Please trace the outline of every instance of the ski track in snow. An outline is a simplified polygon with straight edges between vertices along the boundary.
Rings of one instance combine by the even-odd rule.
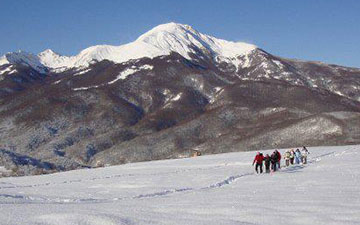
[[[231,184],[242,178],[247,178],[245,177],[256,175],[255,171],[249,173],[239,174],[227,177],[227,178],[218,182],[202,187],[198,188],[184,187],[155,192],[153,193],[145,193],[133,196],[134,197],[127,197],[108,199],[84,198],[76,198],[74,199],[57,197],[53,198],[49,198],[38,196],[15,195],[7,194],[0,194],[0,197],[25,200],[26,201],[18,204],[31,204],[35,203],[48,204],[52,204],[56,203],[63,204],[96,203],[105,203],[133,199],[138,199],[160,197],[179,193],[183,193],[209,190],[217,188],[222,188]],[[136,176],[145,174],[120,174],[116,175],[100,177],[96,177],[89,179],[79,179],[69,180],[57,183],[52,183],[48,182],[39,184],[29,185],[17,185],[0,187],[0,189],[25,188],[34,188],[44,186],[62,184],[67,184],[78,183],[86,181],[93,181],[97,180],[119,178]],[[308,165],[303,165],[301,164],[283,168],[275,173],[290,173],[295,172],[320,161],[326,157],[336,157],[345,154],[355,147],[350,147],[339,153],[331,152],[320,155],[308,161]],[[224,165],[201,168],[194,168],[178,170],[172,172],[162,173],[156,173],[146,174],[146,176],[155,176],[167,174],[174,174],[193,171],[194,170],[206,170],[212,168],[212,169],[226,166],[229,164],[224,164]],[[10,183],[0,182],[4,184],[11,185]],[[0,202],[0,204],[10,204],[8,203],[4,203]],[[351,152],[352,155],[355,152]]]
[[[209,169],[220,168],[224,166],[211,166],[213,167],[199,168],[193,168],[178,170],[176,170],[172,172],[159,173],[141,174],[120,174],[108,176],[96,177],[88,179],[78,179],[70,180],[59,182],[58,183],[54,182],[53,183],[49,182],[31,185],[14,185],[10,183],[6,183],[7,184],[12,186],[6,186],[0,187],[0,191],[2,189],[23,188],[34,188],[44,186],[52,185],[65,184],[69,184],[81,182],[86,181],[91,181],[107,179],[120,178],[137,176],[142,175],[151,176],[155,176],[167,174],[175,174],[192,171],[195,170],[205,170]],[[5,184],[5,182],[1,183]],[[226,166],[228,165],[223,165]]]
[[[34,201],[38,203],[42,202],[45,203],[90,203],[88,202],[97,203],[102,203],[123,200],[134,199],[149,198],[154,197],[165,196],[171,194],[179,193],[183,192],[196,191],[206,190],[215,188],[219,188],[232,183],[238,179],[250,175],[254,175],[254,173],[247,173],[243,174],[231,176],[219,182],[210,185],[205,187],[197,188],[192,188],[188,187],[178,188],[170,190],[166,190],[158,192],[151,193],[141,194],[131,197],[117,198],[111,199],[98,199],[90,198],[86,199],[82,198],[78,199],[61,198],[59,197],[51,199],[47,198],[31,196],[0,194],[0,197],[3,197],[17,199],[21,199],[30,201]],[[25,188],[34,188],[42,186],[54,185],[59,184],[69,184],[77,182],[89,181],[104,179],[118,178],[136,176],[133,174],[128,174],[124,175],[119,175],[100,177],[83,180],[79,179],[66,181],[59,183],[47,183],[31,185],[20,185],[0,187],[0,189]],[[146,174],[146,176],[157,176],[161,174],[165,174],[186,172],[194,170],[204,170],[204,168],[197,168],[195,169],[190,169],[178,170],[173,172],[167,173],[160,173]],[[218,168],[221,166],[215,166],[211,168]],[[137,175],[141,174],[136,174]]]

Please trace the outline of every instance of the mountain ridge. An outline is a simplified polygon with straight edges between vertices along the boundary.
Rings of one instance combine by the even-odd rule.
[[[92,61],[110,60],[116,63],[121,63],[130,60],[144,57],[148,57],[152,58],[158,56],[171,54],[169,52],[176,52],[190,60],[189,52],[195,53],[193,48],[195,47],[201,50],[209,52],[215,56],[226,58],[233,58],[247,53],[252,50],[258,48],[253,45],[241,42],[233,42],[215,38],[211,36],[203,34],[194,29],[190,26],[171,22],[172,23],[162,24],[157,26],[140,36],[134,41],[120,46],[100,45],[91,46],[81,51],[77,55],[69,56],[64,56],[56,53],[52,50],[48,49],[38,54],[38,63],[51,69],[55,69],[59,68],[70,69],[76,67],[86,67],[90,65]],[[17,63],[16,57],[29,58],[36,61],[36,56],[30,53],[22,52],[22,55],[14,53],[7,53],[3,58],[8,59],[9,63]]]

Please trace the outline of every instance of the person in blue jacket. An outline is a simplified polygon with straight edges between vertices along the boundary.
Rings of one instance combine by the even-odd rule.
[[[303,160],[301,159],[302,157],[301,153],[299,149],[296,149],[295,154],[295,163],[297,164],[301,164],[299,163]]]

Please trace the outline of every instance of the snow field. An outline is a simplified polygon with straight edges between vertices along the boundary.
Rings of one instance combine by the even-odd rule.
[[[86,169],[48,175],[0,179],[0,224],[172,224],[360,224],[360,165],[360,145],[354,146],[324,147],[308,148],[310,153],[308,165],[294,165],[272,174],[256,175],[251,165],[255,152],[230,153],[192,158],[137,163],[94,169]]]

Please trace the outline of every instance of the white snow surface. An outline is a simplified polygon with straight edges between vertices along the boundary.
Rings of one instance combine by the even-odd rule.
[[[128,76],[136,72],[137,72],[137,70],[130,68],[128,68],[118,74],[116,78],[113,80],[109,82],[108,83],[108,84],[112,84],[118,81],[118,80],[122,80],[126,78]]]
[[[86,169],[47,175],[0,179],[0,224],[46,224],[57,225],[88,224],[92,225],[125,224],[169,224],[240,225],[275,224],[279,225],[316,224],[332,225],[347,224],[360,224],[360,151],[360,145],[352,146],[324,147],[310,147],[309,163],[305,165],[294,165],[271,174],[256,175],[251,165],[255,152],[231,153],[173,160],[156,161],[93,169]]]
[[[182,94],[183,93],[180,93],[178,94],[174,97],[170,100],[172,101],[177,101],[181,98]]]
[[[39,61],[39,57],[30,53],[28,53],[23,51],[20,51],[16,52],[8,53],[0,58],[0,66],[6,64],[21,64],[27,66],[29,66],[39,72],[44,73],[46,72],[46,67]]]
[[[100,85],[95,85],[93,86],[83,87],[73,88],[72,90],[76,91],[80,91],[87,90],[93,88],[98,88],[99,86]]]
[[[280,61],[276,60],[272,60],[279,68],[283,68],[284,66]]]
[[[4,74],[5,73],[13,71],[12,70],[12,66],[13,65],[9,66],[6,68],[2,70],[0,70],[0,75]]]
[[[83,50],[78,54],[74,56],[62,56],[48,49],[38,54],[32,61],[57,71],[62,71],[66,69],[77,67],[86,67],[93,62],[106,59],[118,63],[126,62],[133,59],[137,59],[147,57],[151,58],[164,55],[168,55],[172,52],[176,52],[190,60],[190,53],[194,52],[192,46],[198,47],[201,51],[212,54],[215,57],[219,57],[226,60],[232,60],[238,56],[247,54],[258,47],[242,42],[233,42],[215,38],[211,36],[200,33],[190,26],[176,23],[168,23],[157,26],[139,37],[138,39],[133,42],[123,45],[118,46],[102,45],[93,46]],[[0,59],[0,65],[7,63],[14,53],[9,53]],[[21,57],[29,55],[24,53]],[[20,57],[18,54],[16,57]]]
[[[5,55],[1,57],[0,58],[0,65],[10,64],[10,63],[7,59]]]
[[[89,68],[83,70],[79,70],[79,72],[75,73],[74,76],[78,76],[86,73],[92,70]]]
[[[152,70],[154,66],[145,64],[139,67],[138,68],[134,66],[129,68],[127,68],[118,74],[116,78],[108,83],[108,84],[112,84],[120,80],[126,79],[129,75],[133,74],[141,70]]]

